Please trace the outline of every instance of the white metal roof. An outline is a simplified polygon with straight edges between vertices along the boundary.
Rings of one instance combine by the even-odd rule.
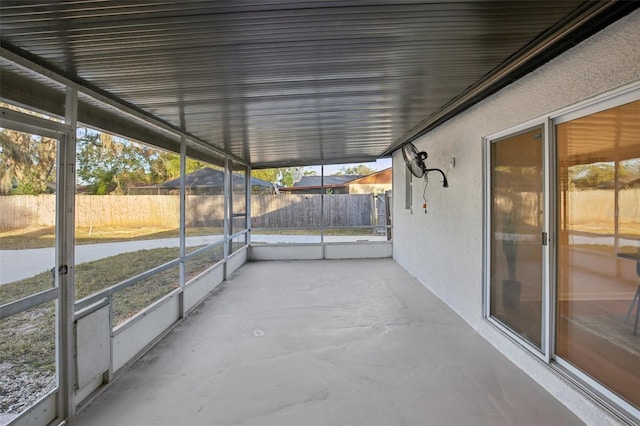
[[[169,130],[178,129],[206,146],[215,147],[257,167],[368,161],[387,153],[463,109],[636,7],[633,2],[531,1],[401,1],[161,1],[57,1],[3,0],[0,9],[0,32],[2,44],[1,95],[5,100],[59,113],[64,98],[61,82],[70,81],[100,98],[80,97],[80,121],[167,148],[176,148],[175,134],[146,129],[130,117],[149,117]],[[64,79],[53,83],[39,76],[37,71],[50,71]],[[121,112],[124,104],[133,114]]]

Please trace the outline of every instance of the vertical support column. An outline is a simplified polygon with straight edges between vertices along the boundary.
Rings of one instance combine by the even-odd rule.
[[[180,210],[179,237],[179,254],[181,261],[180,260],[179,275],[180,285],[183,291],[180,295],[179,317],[183,318],[185,313],[184,298],[184,290],[186,279],[186,262],[185,258],[186,252],[186,140],[184,136],[181,136],[180,155]]]
[[[56,261],[55,273],[56,281],[59,291],[58,303],[57,334],[58,343],[57,358],[59,390],[57,405],[58,417],[71,423],[75,416],[76,358],[74,332],[75,291],[74,286],[75,194],[76,133],[77,129],[77,91],[67,87],[65,102],[65,123],[70,126],[69,132],[59,141],[57,159],[56,202],[56,241],[55,245]]]
[[[246,199],[245,203],[246,225],[247,232],[246,235],[246,244],[251,244],[251,183],[251,167],[247,165],[246,170],[246,195],[245,193]]]
[[[223,220],[224,244],[224,259],[226,260],[230,253],[229,247],[231,243],[228,239],[231,229],[229,221],[229,210],[231,203],[231,186],[230,182],[229,161],[228,157],[225,157],[224,166],[224,186],[223,190],[224,210]],[[225,270],[224,279],[226,279],[226,262],[225,265]]]
[[[321,243],[321,259],[325,258],[324,235],[324,178],[324,167],[325,166],[321,165],[321,207],[320,211],[321,217],[320,231]]]
[[[370,223],[372,226],[372,235],[376,235],[378,227],[377,228],[379,215],[377,205],[376,194],[372,192],[370,195],[371,195],[370,201]]]
[[[386,231],[387,241],[392,240],[392,227],[391,229],[392,224],[391,219],[392,199],[392,195],[390,195],[390,191],[385,191],[384,195],[385,205],[385,219]]]

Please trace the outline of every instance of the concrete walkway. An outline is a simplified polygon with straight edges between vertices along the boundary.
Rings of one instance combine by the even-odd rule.
[[[55,262],[55,253],[54,248],[48,248],[17,250],[0,250],[0,285],[28,278],[51,269]],[[88,262],[119,254],[147,249],[179,246],[179,238],[166,238],[164,239],[142,240],[84,245],[79,245],[75,247],[76,264]],[[261,235],[257,234],[252,236],[252,241],[256,243],[320,243],[320,236],[304,235]],[[363,240],[374,241],[386,241],[386,236],[325,236],[325,242],[342,242]],[[194,246],[211,244],[223,239],[223,235],[214,235],[210,236],[204,236],[186,237],[187,246]]]
[[[231,280],[79,414],[76,424],[83,425],[436,425],[578,425],[581,421],[515,366],[390,258],[381,260],[257,262],[244,265]]]

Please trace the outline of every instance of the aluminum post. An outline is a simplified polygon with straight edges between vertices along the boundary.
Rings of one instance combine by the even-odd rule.
[[[224,207],[223,217],[224,241],[224,259],[226,260],[230,253],[229,246],[231,242],[227,240],[231,232],[231,227],[229,221],[229,209],[232,201],[231,198],[231,190],[229,166],[230,161],[225,155],[224,168],[224,187],[223,191]],[[225,265],[225,280],[226,278],[226,263]]]
[[[179,277],[180,285],[183,291],[180,295],[180,305],[179,307],[180,313],[179,317],[183,319],[185,310],[184,301],[184,289],[186,282],[186,262],[185,258],[186,252],[186,173],[186,138],[181,135],[180,156],[180,208],[179,239],[179,255],[181,259],[179,269]]]
[[[245,244],[251,244],[251,172],[252,170],[250,166],[246,166],[246,187],[245,189],[246,193],[245,195],[246,199],[245,204],[246,226],[247,231],[246,236]]]
[[[61,139],[58,145],[56,192],[56,228],[55,251],[56,255],[55,276],[59,291],[58,306],[57,331],[58,346],[57,355],[59,395],[57,403],[58,417],[62,419],[66,419],[68,423],[72,422],[75,416],[76,366],[76,358],[74,332],[74,319],[75,300],[74,277],[75,262],[74,258],[75,222],[75,182],[77,111],[78,100],[76,89],[67,88],[65,102],[65,122],[70,128],[69,132]]]

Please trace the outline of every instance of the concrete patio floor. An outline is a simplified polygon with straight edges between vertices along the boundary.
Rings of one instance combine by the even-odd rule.
[[[242,267],[236,275],[78,415],[77,425],[499,425],[581,425],[580,420],[504,357],[435,296],[430,293],[392,259],[377,260],[301,261],[253,262]]]

